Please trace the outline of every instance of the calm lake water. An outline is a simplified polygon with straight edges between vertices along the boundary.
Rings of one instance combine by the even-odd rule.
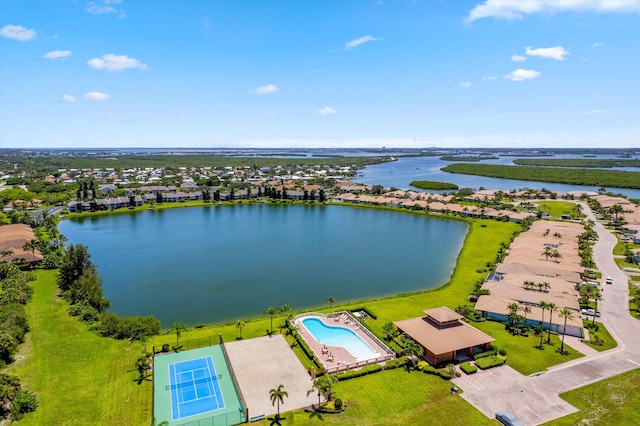
[[[599,187],[550,183],[531,181],[492,178],[488,177],[443,172],[440,168],[453,163],[440,160],[439,157],[410,157],[400,158],[396,161],[382,164],[368,166],[360,171],[355,181],[372,185],[378,184],[387,187],[394,187],[402,189],[410,189],[422,191],[409,186],[410,182],[414,180],[422,180],[441,181],[453,183],[462,188],[473,188],[477,190],[481,187],[505,191],[514,189],[518,190],[526,188],[537,189],[545,188],[552,191],[567,192],[575,190],[598,191]],[[640,198],[640,190],[616,188],[606,188],[607,190],[617,194],[623,194],[631,198]],[[505,157],[494,160],[483,160],[481,164],[492,164],[513,165],[513,160],[518,157]],[[638,168],[627,167],[612,169],[640,172]],[[558,155],[553,158],[582,158],[577,156]],[[616,158],[611,156],[602,156],[598,158]]]
[[[449,280],[468,227],[464,222],[400,213],[335,206],[257,205],[218,206],[162,210],[62,221],[58,226],[70,243],[86,245],[104,280],[103,285],[105,295],[111,302],[111,311],[125,316],[153,315],[160,319],[164,329],[177,320],[189,325],[200,323],[223,322],[259,316],[270,306],[281,306],[287,302],[294,310],[326,304],[328,296],[343,301],[377,297],[438,287]]]

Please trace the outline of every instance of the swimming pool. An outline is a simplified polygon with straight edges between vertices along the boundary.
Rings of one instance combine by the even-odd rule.
[[[312,317],[302,319],[302,323],[316,341],[325,345],[338,346],[345,348],[348,352],[358,360],[363,360],[377,357],[379,354],[366,342],[353,331],[344,327],[336,326],[330,326],[326,324],[318,318]]]

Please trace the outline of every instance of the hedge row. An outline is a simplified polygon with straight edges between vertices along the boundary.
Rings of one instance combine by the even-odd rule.
[[[443,379],[450,380],[453,376],[445,369],[438,369],[430,365],[425,361],[420,361],[417,366],[418,370],[423,372],[423,373],[435,375]]]
[[[491,345],[491,349],[488,351],[482,352],[474,355],[474,360],[476,360],[487,357],[494,356],[498,353],[498,349],[495,345]]]
[[[305,341],[304,340],[300,338],[299,334],[296,332],[294,327],[290,327],[291,332],[297,344],[302,350],[309,360],[313,361],[317,364],[314,353],[312,351],[307,345]]]
[[[504,358],[493,355],[493,356],[486,357],[476,360],[475,363],[477,367],[483,370],[495,367],[500,366],[506,363],[506,358]]]
[[[473,374],[477,372],[477,367],[476,367],[468,362],[467,362],[460,364],[460,369],[466,374],[468,375]]]
[[[348,370],[344,372],[335,374],[334,377],[336,377],[338,381],[342,381],[347,380],[354,378],[363,376],[381,371],[382,371],[382,366],[378,364],[371,364],[373,365],[368,365],[358,370]]]

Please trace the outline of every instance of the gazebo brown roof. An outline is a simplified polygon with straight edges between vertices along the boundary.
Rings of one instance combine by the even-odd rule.
[[[397,327],[430,352],[436,355],[446,354],[452,352],[467,349],[475,346],[487,344],[495,341],[495,339],[461,320],[462,317],[448,308],[443,307],[424,311],[428,316],[399,321],[394,323]],[[437,318],[447,321],[438,323]],[[457,315],[458,319],[454,319]]]
[[[454,311],[447,307],[441,307],[437,308],[429,309],[423,311],[426,315],[440,324],[447,324],[452,322],[456,322],[463,318],[463,316]]]

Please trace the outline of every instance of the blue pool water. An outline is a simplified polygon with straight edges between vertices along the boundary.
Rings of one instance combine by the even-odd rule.
[[[351,330],[340,326],[331,326],[327,325],[317,318],[309,317],[311,318],[305,318],[302,322],[314,339],[319,342],[326,345],[339,346],[343,347],[357,359],[362,360],[373,358],[379,355],[372,347]]]

